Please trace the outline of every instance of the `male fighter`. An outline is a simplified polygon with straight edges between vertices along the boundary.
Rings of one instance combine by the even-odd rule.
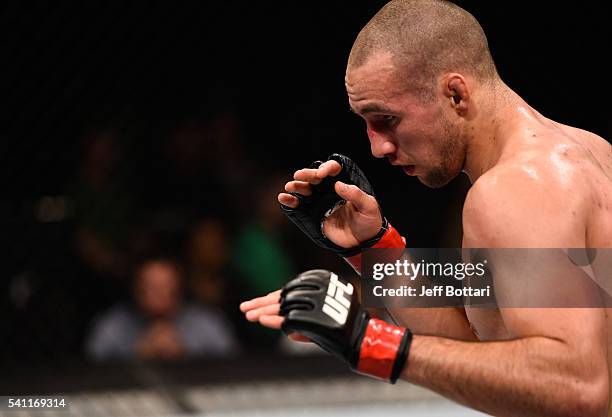
[[[499,78],[484,34],[474,17],[453,3],[437,0],[395,0],[384,6],[360,32],[351,50],[345,78],[350,107],[365,120],[373,156],[384,158],[430,187],[441,187],[464,171],[472,183],[463,210],[463,247],[500,248],[612,248],[612,146],[595,134],[550,120],[531,107]],[[488,309],[465,308],[393,309],[389,312],[398,326],[373,319],[359,304],[351,285],[327,270],[312,270],[299,276],[280,290],[240,305],[248,320],[303,335],[346,360],[355,371],[392,381],[399,378],[428,388],[465,405],[498,416],[612,416],[609,350],[612,346],[612,319],[604,308],[510,308]],[[298,170],[278,198],[287,215],[319,244],[353,261],[364,247],[401,247],[405,242],[387,222],[373,194],[352,161],[336,156],[318,166]],[[350,305],[350,313],[341,327],[321,313],[321,291],[340,291]],[[336,195],[347,202],[326,218],[317,234],[321,197],[330,197],[318,188],[330,180]]]

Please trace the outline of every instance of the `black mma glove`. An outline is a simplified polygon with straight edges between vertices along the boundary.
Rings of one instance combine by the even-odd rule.
[[[337,176],[324,178],[318,185],[311,185],[312,195],[306,196],[296,193],[290,193],[299,199],[299,204],[295,209],[281,204],[281,209],[290,220],[319,246],[332,251],[346,258],[360,253],[363,249],[372,247],[382,238],[388,228],[388,223],[381,211],[382,223],[382,228],[374,237],[353,248],[342,248],[331,241],[323,234],[322,227],[324,220],[336,209],[347,202],[334,191],[334,186],[337,181],[355,185],[367,194],[374,196],[373,189],[362,170],[349,158],[343,155],[334,153],[327,159],[336,161],[343,167]],[[315,161],[309,168],[317,168],[323,161]]]
[[[303,273],[285,285],[281,294],[280,314],[286,317],[281,327],[286,334],[297,333],[306,336],[322,348],[348,363],[351,369],[358,373],[368,375],[394,383],[405,366],[413,334],[406,328],[395,326],[378,319],[371,318],[366,310],[362,308],[352,285],[339,279],[335,273],[325,270],[312,270]]]

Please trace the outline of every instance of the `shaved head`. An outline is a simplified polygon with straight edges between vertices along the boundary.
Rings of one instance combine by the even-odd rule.
[[[472,76],[482,82],[492,80],[497,74],[488,46],[486,37],[480,25],[472,15],[451,2],[442,0],[393,0],[384,6],[368,23],[359,34],[353,45],[348,62],[348,70],[358,68],[365,64],[369,58],[378,53],[390,53],[399,75],[410,74],[410,87],[426,96],[432,95],[435,79],[444,72],[458,72]]]

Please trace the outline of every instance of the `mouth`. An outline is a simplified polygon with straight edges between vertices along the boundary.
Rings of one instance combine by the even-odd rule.
[[[405,174],[409,176],[415,176],[416,166],[414,165],[403,165],[402,168]]]

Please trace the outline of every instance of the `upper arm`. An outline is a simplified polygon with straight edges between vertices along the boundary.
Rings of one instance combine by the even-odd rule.
[[[585,200],[579,178],[570,175],[562,178],[544,170],[531,172],[521,169],[506,169],[477,182],[466,200],[464,208],[464,246],[478,248],[532,248],[513,251],[513,256],[497,255],[503,251],[489,251],[496,259],[492,278],[504,325],[512,338],[533,337],[546,337],[560,341],[570,348],[571,358],[580,366],[593,370],[593,363],[600,369],[607,369],[605,310],[597,308],[598,290],[591,280],[572,264],[562,250],[548,251],[540,248],[568,248],[585,247],[586,214]],[[545,308],[551,306],[572,307],[578,305],[594,308]]]

